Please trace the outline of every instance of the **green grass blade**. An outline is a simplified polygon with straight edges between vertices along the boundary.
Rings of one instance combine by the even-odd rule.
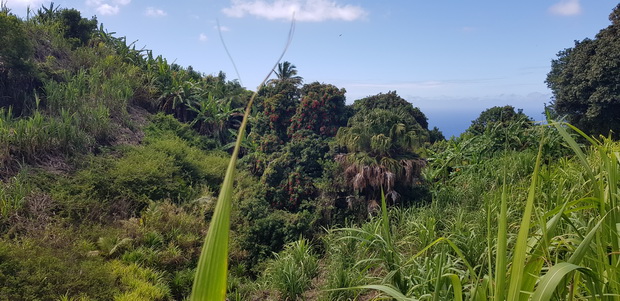
[[[463,300],[462,293],[462,287],[461,282],[457,274],[446,274],[442,276],[445,277],[449,279],[452,285],[454,293],[453,300],[457,301],[461,301]]]
[[[191,301],[216,300],[224,300],[226,293],[228,257],[228,245],[230,225],[230,216],[232,205],[233,185],[237,159],[247,123],[251,110],[251,106],[258,92],[255,92],[248,103],[242,123],[240,127],[234,150],[229,163],[214,212],[198,263],[197,269],[194,280],[191,297]]]
[[[563,138],[570,147],[575,153],[588,175],[589,180],[593,183],[595,183],[596,179],[591,167],[588,162],[585,154],[581,148],[575,140],[568,134],[567,130],[563,127],[561,123],[553,123],[553,124]],[[596,141],[592,139],[579,130],[570,124],[566,124],[587,139],[596,146]],[[596,198],[600,198],[599,191],[595,189]]]
[[[347,288],[348,289],[366,289],[377,290],[382,292],[399,301],[414,301],[418,299],[416,299],[407,297],[400,292],[395,288],[391,286],[387,285],[364,285],[362,286]]]
[[[200,256],[192,288],[190,300],[195,301],[210,301],[225,300],[227,284],[228,252],[228,247],[230,224],[230,217],[232,205],[233,185],[235,172],[235,168],[238,156],[251,110],[252,104],[260,89],[266,82],[274,71],[277,65],[284,55],[291,41],[294,30],[294,19],[293,19],[289,33],[287,44],[282,54],[274,66],[257,88],[250,99],[247,105],[241,126],[240,126],[236,142],[221,188],[218,200]]]
[[[383,235],[385,238],[387,244],[390,248],[392,246],[391,241],[391,232],[388,213],[387,208],[385,196],[382,188],[381,191],[381,203],[382,219]]]
[[[192,288],[191,300],[225,300],[226,290],[228,255],[228,244],[230,224],[230,213],[232,205],[232,186],[235,170],[236,158],[234,155],[230,161],[214,213],[208,232],[207,237],[203,246]]]
[[[603,216],[584,238],[568,260],[567,262],[574,264],[579,264],[586,254],[591,247],[591,243],[595,236],[596,232],[605,220],[608,214]]]
[[[496,262],[495,277],[495,287],[494,294],[495,300],[504,300],[505,288],[506,286],[507,248],[507,188],[505,176],[504,177],[502,189],[500,214],[498,218],[497,247]]]
[[[515,247],[510,275],[510,283],[507,298],[507,300],[519,300],[523,283],[525,266],[527,254],[527,243],[529,235],[531,216],[533,211],[535,195],[540,167],[542,154],[542,150],[544,139],[542,139],[540,143],[534,170],[529,190],[526,204],[520,226]]]
[[[589,273],[591,271],[589,269],[573,264],[566,262],[562,262],[557,264],[550,268],[548,272],[540,280],[540,282],[532,298],[533,301],[551,300],[552,297],[557,287],[568,274],[574,271],[580,271],[585,273]]]

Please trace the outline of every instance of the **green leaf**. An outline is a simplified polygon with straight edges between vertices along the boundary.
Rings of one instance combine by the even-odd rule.
[[[574,271],[580,271],[586,273],[592,273],[589,269],[573,264],[566,262],[562,262],[557,264],[550,268],[548,272],[541,278],[538,286],[532,298],[533,301],[542,300],[550,300],[557,287],[568,274]]]
[[[252,104],[257,95],[259,90],[263,86],[282,58],[291,40],[294,29],[294,19],[293,19],[289,33],[288,41],[284,50],[277,62],[261,83],[257,88],[247,105],[242,123],[239,129],[235,146],[226,173],[221,189],[218,200],[201,253],[198,263],[191,294],[190,300],[195,301],[210,301],[225,300],[227,284],[228,252],[228,247],[230,224],[230,216],[232,205],[233,186],[236,163],[247,124],[251,109]]]
[[[377,290],[382,292],[399,301],[415,301],[418,299],[407,297],[400,292],[395,288],[391,286],[387,285],[362,285],[364,286],[352,287],[347,289],[366,289]]]
[[[452,274],[446,274],[442,276],[448,278],[451,282],[453,289],[454,293],[453,300],[457,301],[461,301],[463,300],[462,295],[462,287],[461,282],[458,276],[459,275],[454,274],[450,273]]]
[[[527,253],[527,243],[529,235],[531,217],[534,205],[535,194],[541,162],[542,150],[544,139],[542,139],[540,143],[534,171],[532,177],[527,200],[520,226],[515,247],[510,275],[510,283],[507,298],[507,300],[519,300],[523,283],[525,277],[524,273],[525,269]]]

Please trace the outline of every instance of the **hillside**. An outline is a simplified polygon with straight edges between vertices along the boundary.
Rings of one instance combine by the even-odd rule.
[[[620,292],[618,229],[620,146],[612,136],[595,136],[614,127],[578,129],[552,119],[564,111],[550,110],[548,124],[537,124],[510,105],[486,109],[464,134],[446,141],[438,128],[429,129],[425,113],[392,90],[346,103],[346,89],[320,82],[304,83],[295,65],[286,61],[279,63],[274,77],[258,89],[250,117],[242,112],[253,94],[221,72],[209,75],[172,63],[107,31],[96,19],[82,18],[80,11],[49,5],[21,20],[3,6],[0,16],[0,300],[189,300],[201,249],[241,122],[245,116],[250,120],[242,145],[233,188],[227,297],[231,300],[374,300],[378,298],[452,300],[512,300],[532,294],[535,299],[614,299]],[[562,72],[571,73],[568,53],[558,59],[548,79],[562,89]]]

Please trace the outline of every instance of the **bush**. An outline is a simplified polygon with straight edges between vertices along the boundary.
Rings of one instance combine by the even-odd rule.
[[[15,115],[21,115],[28,105],[33,103],[32,94],[33,89],[39,86],[39,81],[35,75],[32,63],[33,48],[31,43],[26,34],[26,30],[23,22],[16,17],[5,10],[1,10],[0,13],[0,42],[0,99],[2,99],[0,107],[13,107]]]
[[[49,247],[46,242],[38,240],[26,240],[22,242],[11,243],[4,241],[0,241],[0,300],[57,300],[61,295],[80,296],[97,300],[111,300],[114,294],[118,291],[115,284],[115,279],[110,270],[100,257],[86,257],[85,254],[76,252],[73,248],[54,249]]]
[[[173,115],[169,115],[162,113],[158,113],[158,114],[151,116],[151,122],[145,128],[145,134],[153,139],[175,136],[183,140],[190,146],[199,148],[205,150],[212,150],[217,146],[217,142],[204,136],[200,135],[188,125],[177,120]]]
[[[116,301],[147,301],[170,300],[170,289],[164,282],[162,274],[151,269],[141,267],[136,264],[125,265],[119,261],[113,261],[108,264],[112,270],[112,274],[117,278],[123,292],[113,297]]]
[[[306,289],[310,287],[311,281],[317,274],[318,266],[318,259],[312,252],[311,248],[307,240],[301,239],[286,246],[285,250],[278,254],[274,260],[267,263],[267,268],[264,275],[275,289],[279,291],[282,299],[291,300],[296,300]]]
[[[113,156],[93,157],[86,158],[89,163],[72,178],[65,178],[54,190],[54,196],[64,201],[67,209],[66,213],[76,220],[84,218],[105,220],[108,215],[123,218],[133,216],[146,207],[149,201],[168,200],[177,203],[187,202],[198,196],[205,186],[214,190],[219,188],[228,162],[225,156],[221,154],[208,155],[177,137],[170,137],[163,139],[150,139],[146,145],[123,148],[120,159]]]

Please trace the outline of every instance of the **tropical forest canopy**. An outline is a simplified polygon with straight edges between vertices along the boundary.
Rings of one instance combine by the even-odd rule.
[[[446,140],[438,128],[430,129],[426,114],[392,90],[347,103],[345,89],[323,82],[306,83],[293,62],[279,62],[274,77],[258,89],[244,137],[235,182],[230,239],[228,300],[369,300],[380,297],[454,299],[460,297],[479,300],[531,294],[563,299],[593,299],[620,295],[620,247],[617,239],[620,144],[613,140],[620,129],[620,50],[620,5],[612,10],[610,26],[558,54],[546,79],[555,96],[547,109],[549,120],[542,126],[511,105],[486,109],[461,136]],[[172,63],[148,50],[140,49],[77,10],[48,5],[19,18],[3,5],[0,12],[0,300],[182,300],[189,296],[200,251],[246,106],[253,93],[221,72],[209,74]],[[547,279],[550,271],[562,273],[557,283]],[[529,247],[522,241],[530,236]]]

